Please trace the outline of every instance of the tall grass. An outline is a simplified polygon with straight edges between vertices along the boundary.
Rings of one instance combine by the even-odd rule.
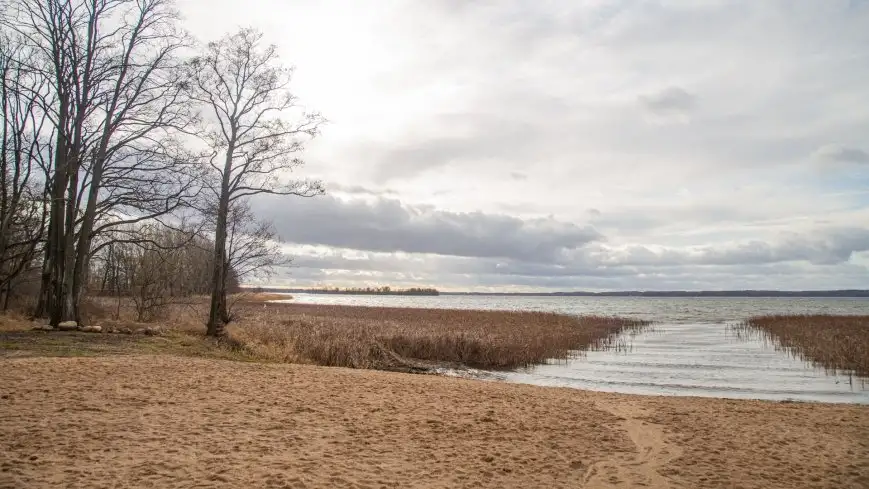
[[[229,345],[254,359],[333,366],[398,370],[414,370],[446,365],[491,369],[508,369],[567,359],[581,350],[625,347],[616,336],[621,331],[640,330],[648,322],[612,317],[590,316],[577,317],[543,312],[523,312],[361,307],[261,302],[286,296],[243,294],[232,297],[234,322],[228,328],[231,337],[219,345]],[[189,342],[203,338],[209,302],[207,297],[192,297],[167,306],[158,322],[146,324],[136,322],[135,310],[128,299],[90,298],[85,307],[88,324],[102,324],[105,331],[119,330],[132,331],[152,327]]]
[[[239,312],[240,321],[231,329],[232,334],[256,354],[277,361],[306,362],[330,366],[398,369],[428,364],[450,364],[489,369],[509,369],[543,363],[549,360],[567,359],[577,350],[604,348],[614,343],[614,336],[624,329],[644,327],[645,322],[619,318],[594,316],[576,317],[540,312],[523,312],[361,307],[288,304],[241,304]]]
[[[746,333],[757,332],[765,340],[770,342],[778,349],[833,372],[848,372],[863,377],[869,377],[869,316],[797,315],[772,315],[754,317],[737,326],[737,332]]]

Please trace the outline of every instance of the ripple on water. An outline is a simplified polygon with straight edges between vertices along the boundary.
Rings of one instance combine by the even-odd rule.
[[[451,371],[445,374],[626,393],[858,403],[869,404],[869,380],[829,374],[781,351],[776,351],[771,344],[756,336],[737,334],[727,328],[728,322],[742,321],[752,316],[772,314],[869,314],[869,300],[861,298],[708,298],[594,297],[417,296],[355,296],[294,294],[294,302],[367,306],[412,307],[456,309],[534,310],[580,315],[584,314],[609,315],[654,321],[655,325],[638,333],[626,333],[612,343],[619,351],[582,351],[575,359],[555,362],[516,372]]]
[[[551,363],[513,372],[502,373],[498,377],[506,381],[624,393],[739,398],[855,403],[869,403],[869,381],[846,375],[831,375],[781,351],[776,351],[770,344],[759,339],[729,334],[725,323],[657,324],[653,330],[619,338],[629,343],[629,348],[621,351],[588,351],[569,361]]]

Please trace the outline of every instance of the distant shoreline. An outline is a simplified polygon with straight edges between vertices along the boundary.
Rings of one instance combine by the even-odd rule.
[[[725,297],[748,298],[774,298],[778,297],[791,298],[869,298],[869,290],[851,289],[844,290],[804,291],[746,290],[712,291],[624,291],[602,292],[567,291],[563,292],[449,292],[441,291],[436,295],[447,296],[486,296],[549,297]],[[298,288],[289,289],[260,287],[256,289],[270,293],[340,294],[345,295],[360,295],[351,293]],[[382,293],[369,295],[428,295],[424,294]]]
[[[765,297],[821,298],[869,298],[869,290],[805,291],[776,291],[749,290],[745,291],[626,291],[604,292],[579,292],[525,293],[521,292],[511,293],[446,292],[441,292],[441,295],[481,295],[504,296],[532,296],[555,297],[740,297],[744,298]]]

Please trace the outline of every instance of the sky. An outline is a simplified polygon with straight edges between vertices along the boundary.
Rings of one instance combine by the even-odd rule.
[[[257,27],[295,70],[292,89],[306,109],[319,111],[330,121],[304,151],[305,166],[293,176],[323,179],[328,194],[317,198],[257,197],[251,204],[261,218],[272,220],[294,264],[257,283],[296,287],[390,285],[478,291],[804,289],[869,288],[869,0],[560,0],[249,0],[178,0],[186,28],[199,39],[210,40],[242,27]]]

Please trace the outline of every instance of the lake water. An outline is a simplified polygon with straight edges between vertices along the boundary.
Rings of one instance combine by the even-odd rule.
[[[686,298],[445,296],[430,297],[325,295],[295,294],[292,302],[367,306],[551,311],[568,314],[588,314],[611,315],[655,321],[653,326],[639,333],[623,335],[629,351],[587,351],[572,360],[547,364],[512,372],[472,372],[480,378],[623,393],[859,403],[869,404],[869,380],[845,375],[831,375],[781,351],[759,338],[738,335],[728,326],[752,316],[764,314],[869,314],[869,300],[858,298]]]

